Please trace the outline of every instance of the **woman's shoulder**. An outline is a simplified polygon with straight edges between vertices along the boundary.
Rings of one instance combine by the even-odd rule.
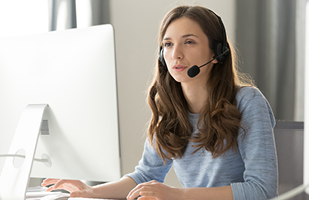
[[[261,91],[256,87],[252,86],[237,86],[239,87],[238,91],[237,96],[248,96],[252,95],[253,96],[258,95],[262,95]]]
[[[255,113],[262,113],[259,111],[264,111],[264,113],[268,113],[270,116],[271,121],[274,126],[275,121],[271,107],[268,101],[261,91],[258,88],[254,87],[240,87],[236,96],[237,102],[237,107],[240,112],[244,114],[245,113],[251,115]]]
[[[237,93],[236,98],[238,102],[245,101],[250,101],[254,99],[265,99],[264,95],[262,93],[258,88],[251,86],[242,86],[244,87],[239,87],[239,89]]]
[[[256,106],[266,105],[269,107],[267,99],[265,97],[259,89],[255,87],[249,86],[244,87],[240,87],[238,91],[236,96],[237,102],[237,106],[240,111],[246,107],[255,105]]]

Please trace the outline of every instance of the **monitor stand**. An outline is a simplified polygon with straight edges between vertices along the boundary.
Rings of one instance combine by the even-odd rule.
[[[26,192],[28,185],[33,162],[38,139],[38,138],[45,109],[49,105],[45,104],[33,104],[27,106],[24,110],[22,114],[19,122],[13,139],[10,147],[9,154],[18,155],[13,157],[8,157],[5,162],[0,179],[0,200],[22,200],[26,199]]]

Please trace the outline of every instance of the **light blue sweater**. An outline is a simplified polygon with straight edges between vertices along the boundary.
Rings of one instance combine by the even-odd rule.
[[[237,94],[238,109],[242,114],[242,126],[247,127],[245,138],[243,130],[239,130],[238,143],[238,152],[230,150],[220,157],[213,159],[211,153],[205,150],[201,150],[192,155],[195,150],[190,142],[184,154],[181,159],[166,160],[167,164],[165,165],[154,149],[146,139],[143,155],[138,165],[133,173],[127,175],[134,179],[137,184],[154,180],[159,182],[163,182],[172,165],[179,180],[183,187],[217,187],[230,185],[232,189],[234,200],[264,200],[272,198],[277,195],[277,161],[273,130],[275,123],[272,111],[267,101],[258,89],[247,87],[243,87]],[[189,119],[194,129],[193,135],[197,133],[197,123],[199,115],[189,113]]]

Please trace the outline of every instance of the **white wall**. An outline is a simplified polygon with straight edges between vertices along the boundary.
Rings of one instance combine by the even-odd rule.
[[[110,1],[111,22],[115,29],[118,85],[120,121],[122,165],[122,173],[124,174],[132,172],[140,159],[142,154],[144,141],[146,137],[148,120],[150,121],[151,113],[146,100],[148,87],[151,81],[157,57],[157,49],[158,51],[157,38],[160,23],[165,14],[172,8],[180,4],[201,5],[210,8],[222,18],[229,38],[232,43],[235,41],[235,0],[207,0],[185,1],[163,0],[148,1],[146,0],[131,0],[127,1],[121,0]],[[180,186],[175,175],[172,171],[166,179],[166,183],[175,186]]]

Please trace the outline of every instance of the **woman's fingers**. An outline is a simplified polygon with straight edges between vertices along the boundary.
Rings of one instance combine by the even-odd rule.
[[[54,184],[54,188],[60,189],[64,189],[64,187],[71,188],[72,186],[74,187],[78,182],[79,184],[79,181],[69,180],[62,179],[60,180]]]
[[[93,192],[92,187],[89,186],[83,182],[79,180],[75,180],[57,179],[45,179],[41,185],[44,186],[52,185],[45,191],[52,191],[58,189],[62,189],[67,191],[71,193],[70,196],[71,197],[91,197],[93,196]]]
[[[44,179],[42,183],[41,182],[41,186],[45,187],[46,186],[54,184],[60,180],[61,179],[53,179],[47,178],[49,179]]]
[[[145,185],[147,183],[143,183],[138,185],[133,189],[131,190],[127,196],[127,198],[128,200],[132,200],[137,197],[141,195],[139,194],[141,190]]]
[[[149,200],[154,199],[156,198],[152,197],[153,195],[153,191],[152,191],[150,186],[159,182],[156,181],[152,181],[144,183],[138,185],[132,190],[130,192],[127,197],[128,200],[132,200],[137,197],[141,195],[142,196],[147,196],[147,200],[149,197]],[[144,197],[142,198],[146,200],[146,198]],[[141,198],[142,197],[138,198],[141,199]]]
[[[127,196],[127,198],[128,200],[132,200],[137,197],[139,196],[140,188],[139,190],[140,187],[136,188],[135,188],[131,191],[130,192]]]
[[[45,191],[50,191],[58,189],[63,189],[70,192],[78,191],[82,189],[83,189],[84,184],[80,181],[76,180],[72,180],[58,179],[45,179],[41,185],[44,186],[52,185]]]

